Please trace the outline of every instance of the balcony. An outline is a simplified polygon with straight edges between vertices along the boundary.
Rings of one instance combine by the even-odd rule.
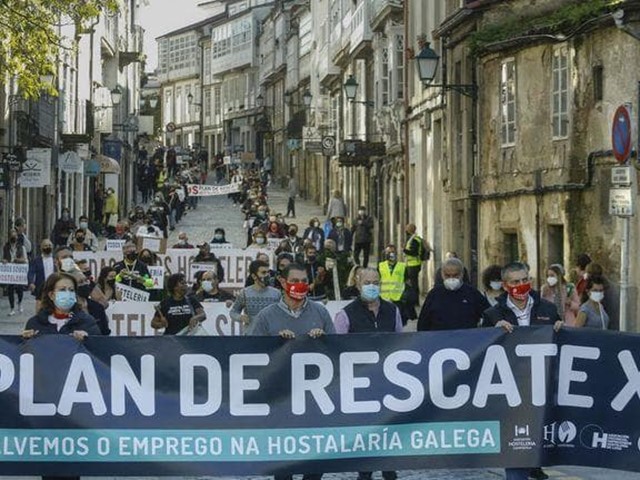
[[[318,78],[321,85],[328,86],[335,80],[340,73],[339,68],[335,66],[329,57],[329,45],[326,44],[319,50],[317,67],[318,69]]]
[[[350,24],[350,40],[349,53],[355,58],[362,56],[370,47],[373,36],[370,25],[369,10],[371,7],[368,2],[362,2],[352,14]]]
[[[334,64],[338,65],[345,64],[348,62],[350,50],[349,47],[351,39],[351,27],[352,13],[351,10],[345,12],[341,22],[334,27],[333,34],[331,38],[331,51]]]
[[[370,24],[372,31],[383,31],[388,18],[398,22],[403,23],[404,5],[404,0],[372,0],[370,7]]]
[[[121,70],[128,65],[134,62],[139,62],[143,61],[143,42],[144,30],[136,24],[131,32],[131,36],[129,42],[125,45],[121,46],[125,48],[120,48],[119,57],[119,67]]]

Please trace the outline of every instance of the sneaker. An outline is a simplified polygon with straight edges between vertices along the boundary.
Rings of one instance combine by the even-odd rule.
[[[537,468],[532,468],[529,473],[529,478],[536,480],[547,480],[549,477],[549,475],[545,473],[541,467],[535,467]]]
[[[14,316],[15,314],[15,310],[12,309],[9,313],[9,316]]]
[[[23,313],[23,308],[21,304],[20,304],[18,309],[19,311],[19,313]]]

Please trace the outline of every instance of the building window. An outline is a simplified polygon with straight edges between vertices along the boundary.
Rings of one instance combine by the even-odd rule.
[[[211,117],[211,90],[206,88],[205,93],[203,105],[203,109],[204,117],[208,119],[209,118]]]
[[[389,104],[389,49],[386,45],[381,52],[381,75],[379,83],[380,88],[380,92],[381,104],[385,106]]]
[[[592,70],[593,79],[593,83],[594,101],[599,102],[603,100],[604,83],[603,76],[603,65],[595,65]]]
[[[395,85],[395,92],[397,100],[404,100],[404,54],[405,56],[404,47],[404,37],[401,33],[395,36]]]
[[[501,136],[502,146],[511,146],[515,144],[516,126],[516,67],[514,59],[509,59],[502,62],[500,90],[501,100]]]
[[[569,111],[568,107],[569,97],[569,80],[570,76],[569,67],[569,57],[567,47],[562,47],[554,50],[552,65],[552,118],[553,138],[565,138],[568,136],[569,124]]]
[[[176,87],[175,100],[175,110],[176,116],[175,114],[176,122],[178,124],[182,123],[183,116],[182,93],[182,88],[180,87]]]
[[[519,250],[518,243],[518,236],[516,232],[503,232],[503,264],[505,265],[520,260]]]

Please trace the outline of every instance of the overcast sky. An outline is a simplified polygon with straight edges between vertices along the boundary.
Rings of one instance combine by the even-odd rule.
[[[215,14],[215,11],[198,8],[197,5],[205,0],[139,0],[140,8],[138,22],[145,30],[144,47],[147,58],[146,71],[153,71],[157,66],[157,50],[156,37],[204,19]]]

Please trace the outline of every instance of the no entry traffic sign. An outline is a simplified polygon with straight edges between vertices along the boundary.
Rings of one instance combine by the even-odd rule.
[[[631,152],[631,137],[632,128],[630,116],[628,108],[624,105],[620,105],[616,110],[612,124],[612,146],[614,155],[619,164],[624,164],[628,159]]]

